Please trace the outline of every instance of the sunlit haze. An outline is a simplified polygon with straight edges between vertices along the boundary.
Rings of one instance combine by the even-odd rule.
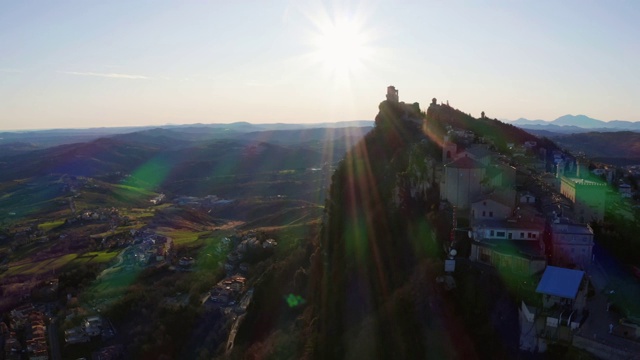
[[[433,1],[418,2],[180,1],[24,1],[0,1],[0,126],[1,130],[235,122],[270,123],[307,123],[373,119],[389,85],[397,86],[401,101],[420,102],[425,109],[433,96],[477,117],[484,110],[488,117],[502,119],[525,118],[551,120],[566,114],[584,114],[600,120],[640,120],[640,50],[639,3],[635,1],[604,2],[600,1],[457,2]]]

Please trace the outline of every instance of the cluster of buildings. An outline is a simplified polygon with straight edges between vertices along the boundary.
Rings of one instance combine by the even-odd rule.
[[[468,138],[457,135],[458,143],[451,141],[449,135],[444,138],[442,156],[443,166],[440,182],[441,199],[449,203],[460,214],[469,218],[469,234],[472,240],[470,259],[496,267],[525,275],[540,273],[549,265],[587,270],[592,262],[593,232],[587,222],[603,220],[607,188],[606,183],[586,177],[583,163],[579,165],[577,173],[572,176],[561,174],[559,191],[573,209],[574,219],[568,219],[550,208],[548,213],[543,213],[541,204],[549,201],[541,198],[549,195],[532,193],[516,182],[518,169],[505,160],[504,156],[490,151],[488,145],[469,143]],[[529,152],[536,145],[528,141]],[[451,135],[461,131],[450,130]]]
[[[166,199],[166,198],[165,194],[162,194],[162,193],[157,196],[151,199],[150,202],[151,204],[155,205],[159,205],[163,203]]]
[[[495,140],[466,130],[449,127],[442,143],[442,166],[434,170],[433,180],[439,184],[441,209],[450,209],[452,216],[452,234],[447,251],[450,257],[445,263],[445,272],[455,271],[455,257],[468,257],[475,266],[482,268],[490,267],[521,282],[516,285],[528,294],[521,304],[521,350],[545,351],[546,339],[560,340],[563,333],[571,335],[585,323],[588,313],[592,275],[596,270],[594,259],[594,232],[589,223],[603,221],[608,194],[614,179],[613,169],[589,170],[585,159],[575,158],[558,150],[550,153],[536,141],[527,140],[520,144],[507,144],[508,157],[495,151]],[[621,182],[617,187],[620,197],[632,197],[631,187]],[[390,86],[387,90],[387,101],[398,102],[398,90]],[[468,224],[458,228],[457,222],[459,218],[468,220]],[[556,173],[545,173],[548,168],[556,168]],[[616,326],[607,322],[613,332]],[[435,98],[431,105],[437,106]],[[465,232],[466,237],[456,232]]]
[[[4,359],[11,360],[24,359],[23,355],[26,354],[27,358],[31,360],[45,360],[49,359],[49,349],[47,343],[47,318],[44,312],[34,307],[33,304],[27,304],[14,309],[9,314],[9,327],[4,322],[0,322],[0,338],[4,338]]]
[[[98,315],[84,317],[80,326],[75,327],[68,329],[64,332],[65,344],[75,344],[88,342],[93,338],[100,337],[103,339],[108,339],[114,336],[115,332],[109,322]]]
[[[127,265],[131,266],[135,265],[143,267],[153,263],[157,263],[170,260],[173,253],[173,242],[171,238],[166,236],[147,231],[137,232],[134,242],[130,249],[127,250],[124,256]]]
[[[240,297],[245,290],[246,278],[240,275],[232,275],[234,276],[227,277],[219,282],[210,290],[208,299],[205,302],[205,306],[210,307],[232,306],[237,304]]]
[[[211,308],[228,307],[237,305],[246,309],[246,304],[239,304],[242,295],[249,292],[246,291],[246,277],[251,269],[251,265],[265,259],[273,254],[273,249],[277,246],[277,242],[273,238],[262,239],[254,233],[248,233],[242,236],[232,236],[229,238],[223,238],[216,252],[228,251],[224,265],[227,276],[213,287],[210,291],[204,303],[206,307]],[[244,302],[248,302],[252,296],[246,296]]]
[[[471,242],[469,257],[471,261],[496,268],[500,273],[506,273],[532,279],[537,283],[535,300],[522,302],[521,311],[526,322],[542,321],[545,325],[540,333],[535,332],[535,350],[544,351],[539,338],[547,337],[562,327],[575,330],[584,322],[589,280],[588,272],[593,265],[594,232],[588,223],[592,221],[602,221],[604,217],[606,193],[608,188],[606,182],[590,176],[583,162],[579,162],[575,172],[557,174],[556,187],[553,194],[533,192],[517,183],[518,173],[525,173],[530,178],[534,176],[531,172],[506,162],[502,156],[489,150],[487,145],[470,143],[464,139],[472,137],[450,131],[459,141],[454,143],[448,135],[444,140],[442,157],[443,166],[440,178],[441,199],[450,205],[458,215],[469,219],[469,227],[465,229]],[[543,209],[542,203],[558,202],[558,195],[572,209],[564,214],[554,208]],[[522,341],[522,349],[534,351],[530,342]],[[535,154],[535,144],[528,143],[526,152]],[[570,219],[564,215],[574,215]]]
[[[271,255],[273,249],[277,246],[277,242],[273,239],[268,239],[261,241],[253,234],[250,234],[245,236],[237,242],[235,249],[231,251],[227,254],[224,269],[228,275],[239,273],[246,275],[250,269],[252,263],[259,261],[267,256]]]

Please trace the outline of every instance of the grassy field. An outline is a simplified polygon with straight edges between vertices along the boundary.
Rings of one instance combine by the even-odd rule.
[[[27,260],[20,261],[14,265],[9,267],[7,271],[2,276],[6,277],[20,275],[37,275],[49,271],[58,270],[64,267],[66,268],[76,266],[88,265],[89,263],[98,264],[106,263],[112,260],[117,254],[117,252],[100,251],[102,252],[90,252],[82,254],[73,253],[64,255],[35,262],[31,262]]]
[[[96,187],[92,188],[86,188],[82,190],[79,196],[74,199],[78,210],[90,208],[103,207],[144,207],[150,205],[149,201],[158,194],[138,187],[120,184],[111,184],[98,181],[93,182]]]
[[[118,227],[113,231],[110,230],[90,235],[90,238],[95,239],[99,239],[111,236],[129,232],[132,230],[137,230],[145,226],[144,222],[132,225],[128,226],[122,226]]]
[[[114,272],[95,280],[89,289],[85,292],[95,298],[111,298],[123,295],[130,285],[135,283],[141,270],[136,268],[129,270],[122,268],[118,271]]]
[[[84,265],[91,263],[95,264],[99,264],[106,263],[110,261],[117,256],[118,252],[116,251],[102,251],[98,252],[88,252],[78,256],[69,263],[69,266]]]
[[[53,220],[55,221],[51,221],[39,224],[38,227],[41,231],[48,232],[53,229],[65,223],[65,220]]]
[[[162,235],[172,238],[174,246],[197,245],[196,242],[203,242],[202,237],[212,232],[208,231],[196,231],[185,229],[180,229],[160,228],[157,232]]]
[[[8,270],[3,274],[4,276],[27,275],[35,275],[59,269],[75,259],[79,255],[75,254],[67,254],[62,256],[44,260],[37,262],[23,262],[13,266],[9,266]]]
[[[167,203],[168,204],[164,204],[156,206],[144,208],[124,208],[120,209],[120,216],[128,216],[132,220],[141,220],[147,218],[153,217],[156,211],[164,209],[172,205]]]

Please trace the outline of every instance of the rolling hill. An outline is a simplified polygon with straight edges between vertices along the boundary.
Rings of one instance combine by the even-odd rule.
[[[592,158],[603,159],[608,158],[631,159],[637,159],[640,163],[640,133],[629,131],[624,131],[620,132],[593,132],[561,136],[557,136],[552,139],[563,147],[575,153],[581,152]]]

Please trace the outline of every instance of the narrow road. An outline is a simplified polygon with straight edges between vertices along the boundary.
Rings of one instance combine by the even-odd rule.
[[[226,350],[225,354],[229,354],[233,348],[235,337],[237,333],[238,329],[244,318],[246,314],[243,314],[237,317],[232,326],[227,343]],[[254,289],[250,288],[245,294],[239,303],[237,307],[242,309],[245,312],[252,298]]]
[[[53,360],[61,360],[60,345],[58,335],[58,328],[55,316],[49,324],[48,328],[48,332],[50,351],[50,358]]]

